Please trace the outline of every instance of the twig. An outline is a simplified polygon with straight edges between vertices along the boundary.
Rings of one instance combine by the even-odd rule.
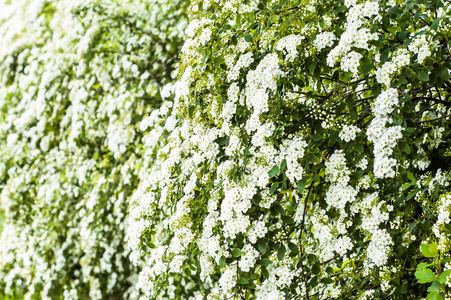
[[[430,122],[446,118],[451,116],[451,114],[447,115],[440,117],[432,119],[421,121],[413,122],[417,124],[418,124]]]

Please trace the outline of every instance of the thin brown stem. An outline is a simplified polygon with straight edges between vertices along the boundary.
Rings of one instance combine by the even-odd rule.
[[[414,122],[417,124],[425,123],[434,121],[446,118],[451,116],[451,114],[450,114],[448,115],[447,115],[440,117],[427,120],[421,121]]]

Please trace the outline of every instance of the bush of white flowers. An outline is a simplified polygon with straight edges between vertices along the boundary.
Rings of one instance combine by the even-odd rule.
[[[160,93],[164,101],[161,108],[141,120],[140,127],[145,133],[144,162],[139,172],[140,185],[132,196],[130,212],[133,221],[127,229],[127,244],[132,262],[141,268],[137,287],[150,299],[421,299],[449,299],[451,287],[451,242],[450,129],[451,85],[449,74],[451,66],[451,2],[442,0],[392,0],[388,1],[334,0],[192,0],[189,10],[190,18],[182,51],[178,82],[166,86]]]
[[[0,298],[11,297],[30,299],[120,299],[135,296],[132,289],[137,279],[136,269],[130,264],[124,241],[129,196],[136,187],[139,164],[142,159],[142,134],[136,127],[137,122],[161,104],[160,87],[175,79],[179,55],[187,22],[186,14],[188,6],[185,1],[171,0],[97,0],[79,1],[15,0],[0,2],[0,179],[1,205],[6,217],[0,241]]]

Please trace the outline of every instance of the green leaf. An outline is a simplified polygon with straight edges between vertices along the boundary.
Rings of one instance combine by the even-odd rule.
[[[418,270],[415,272],[415,276],[417,279],[419,283],[425,283],[432,282],[436,280],[436,278],[433,272],[428,268],[425,268]]]
[[[360,143],[359,143],[355,145],[355,150],[360,153],[363,153],[364,151],[363,145]]]
[[[249,282],[246,278],[242,277],[241,279],[240,277],[239,283],[242,284],[248,284]]]
[[[433,242],[429,247],[429,249],[430,253],[434,255],[435,258],[438,254],[438,249],[437,251],[438,246],[437,243]]]
[[[238,248],[234,248],[232,251],[232,256],[235,257],[240,257],[241,255],[241,250]]]
[[[306,178],[305,176],[298,182],[297,187],[300,195],[301,193],[301,196],[304,191],[306,183]]]
[[[216,59],[215,57],[214,63],[218,65],[219,65],[225,62],[225,59],[222,57],[217,57]]]
[[[282,261],[285,256],[286,250],[286,248],[282,245],[278,251],[277,253],[277,257],[279,261]]]
[[[261,239],[257,242],[258,251],[259,250],[261,254],[265,254],[266,252],[267,244],[265,240]]]
[[[237,28],[241,27],[241,14],[237,14],[236,17],[236,22],[235,22],[237,27],[239,27]]]
[[[403,149],[407,154],[410,154],[411,153],[410,148],[411,147],[407,144],[406,144]]]
[[[283,171],[286,167],[287,164],[286,159],[283,159],[280,166],[280,170]]]
[[[421,263],[417,265],[416,269],[419,270],[423,268],[425,268],[430,266],[433,264],[425,263]]]
[[[190,276],[191,276],[191,272],[189,268],[185,268],[183,272],[184,272],[185,275]]]
[[[340,6],[336,9],[336,13],[337,11],[338,13],[346,11],[347,7],[345,6]]]
[[[265,267],[272,263],[272,262],[271,260],[267,258],[263,258],[260,263],[260,265]]]
[[[271,195],[274,194],[274,193],[278,187],[278,185],[279,184],[276,183],[272,184],[272,185],[270,189],[270,193]]]
[[[319,159],[316,155],[312,154],[311,153],[308,157],[308,161],[311,163],[315,163],[315,162],[319,161]]]
[[[272,171],[275,175],[276,173],[276,175],[280,173],[280,170],[278,166],[277,165],[273,166],[273,168],[269,171]]]
[[[248,33],[245,37],[245,41],[251,43],[253,39],[251,35],[249,34]]]
[[[413,173],[409,172],[407,172],[407,177],[411,182],[416,183],[415,177],[414,177]]]
[[[398,38],[403,42],[409,37],[410,33],[407,29],[406,31],[399,32],[398,34]]]
[[[427,73],[423,71],[422,71],[418,74],[417,78],[421,81],[424,81],[425,82],[429,81],[429,77]]]
[[[430,246],[428,244],[424,243],[423,242],[420,246],[421,251],[422,253],[425,257],[429,257],[431,258],[436,256],[437,254],[437,245],[438,244],[434,243]]]
[[[362,73],[366,75],[367,74],[371,71],[374,67],[373,63],[369,63],[371,64],[363,64],[361,67],[361,69]]]
[[[319,141],[322,140],[322,136],[318,133],[315,133],[312,138],[314,142],[315,141]]]
[[[406,183],[402,186],[402,190],[405,190],[412,186],[414,184],[411,182],[407,183]]]
[[[195,106],[190,105],[188,109],[188,111],[190,118],[192,118],[194,114],[195,108]]]
[[[447,270],[441,273],[439,277],[438,276],[438,281],[442,284],[446,282],[447,280],[447,279],[451,273],[451,269]]]
[[[317,64],[317,62],[313,62],[313,63],[309,65],[309,73],[312,74],[313,74]]]
[[[329,284],[333,283],[333,280],[330,278],[322,278],[320,282],[324,283],[325,284]]]
[[[383,51],[382,52],[380,58],[380,60],[382,64],[386,62],[389,56],[389,54],[391,49],[389,48],[388,48]]]
[[[364,64],[368,64],[372,63],[371,59],[367,56],[363,56],[361,60],[361,63]]]
[[[388,15],[397,15],[403,13],[403,10],[398,7],[394,6],[395,7],[391,7],[387,12]]]
[[[307,256],[309,263],[313,263],[312,264],[319,261],[317,256],[314,254],[310,254]]]
[[[311,269],[313,274],[317,275],[318,274],[321,272],[321,268],[320,268],[319,264],[313,264],[312,268]]]
[[[408,83],[407,79],[403,76],[401,76],[403,75],[399,76],[399,81],[398,79],[399,84],[406,84]]]
[[[450,80],[449,73],[448,69],[446,67],[442,67],[439,71],[438,73],[440,78],[445,81],[449,81]]]
[[[320,178],[318,174],[314,174],[312,178],[313,181],[315,182],[319,182],[320,180]]]
[[[439,18],[435,19],[431,24],[431,29],[435,31],[437,30],[439,24],[441,19]]]
[[[288,248],[289,248],[291,252],[296,253],[300,252],[299,251],[299,249],[297,245],[293,243],[289,242],[288,244]]]
[[[441,285],[438,281],[434,281],[431,285],[432,286],[429,286],[427,291],[429,292],[433,292],[442,290],[442,286]]]
[[[286,213],[282,206],[278,204],[276,204],[273,206],[275,210],[278,214],[282,215],[282,216],[286,214]]]
[[[284,223],[287,224],[292,224],[294,223],[294,219],[292,217],[288,216],[282,216],[281,218]]]
[[[426,298],[428,300],[443,300],[443,299],[438,291],[430,293],[429,293]]]
[[[225,256],[221,256],[220,260],[219,261],[219,265],[221,268],[225,267],[226,256],[225,258]]]

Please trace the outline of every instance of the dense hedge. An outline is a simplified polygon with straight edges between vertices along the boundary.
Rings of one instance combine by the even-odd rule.
[[[38,1],[22,0],[0,2],[0,190],[5,222],[0,241],[0,296],[33,299],[329,299],[449,299],[451,295],[451,188],[450,184],[451,8],[449,1],[399,0],[364,1],[308,0],[174,1],[140,0]]]
[[[183,1],[102,0],[76,1],[36,1],[20,0],[0,3],[0,179],[1,203],[6,218],[0,242],[0,296],[14,296],[29,299],[105,299],[134,298],[138,295],[133,286],[137,279],[136,270],[130,263],[125,249],[124,230],[127,224],[128,197],[136,187],[139,165],[142,159],[142,135],[137,128],[139,120],[161,104],[160,88],[175,78],[186,19],[187,4]]]
[[[147,264],[140,272],[138,285],[151,299],[331,299],[442,299],[450,296],[451,203],[450,184],[450,77],[451,4],[447,1],[356,1],[251,0],[241,1],[192,1],[178,81],[165,87],[161,94],[166,99],[160,110],[142,120],[140,128],[147,132],[145,147],[150,154],[140,172],[141,186],[133,193],[132,214],[134,222],[128,229],[128,243],[133,263],[143,258]]]

